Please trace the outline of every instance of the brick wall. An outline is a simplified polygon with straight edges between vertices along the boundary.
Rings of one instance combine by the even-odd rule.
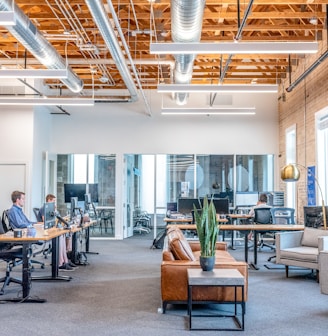
[[[279,152],[280,156],[279,161],[279,167],[282,168],[286,164],[285,149],[285,133],[287,128],[296,125],[297,159],[295,161],[305,166],[316,165],[315,123],[315,113],[319,111],[328,105],[328,58],[319,65],[302,81],[290,92],[286,92],[286,88],[290,86],[290,79],[288,75],[280,87],[280,98],[278,102],[279,120]],[[298,58],[298,65],[292,67],[291,84],[322,55],[327,49],[327,32],[319,44],[319,52],[313,55],[309,55],[303,58]],[[303,223],[303,206],[307,204],[306,181],[306,173],[301,170],[301,177],[299,181],[296,185],[298,206],[297,207],[298,221]],[[280,190],[285,190],[286,184],[280,181]],[[285,92],[285,99],[281,98]]]

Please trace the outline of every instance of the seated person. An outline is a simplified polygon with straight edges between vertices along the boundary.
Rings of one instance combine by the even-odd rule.
[[[73,270],[74,267],[77,267],[73,262],[68,259],[67,253],[67,249],[65,235],[61,235],[59,238],[59,261],[58,259],[59,270]],[[41,221],[40,222],[44,220],[44,210],[45,212],[44,205],[40,208],[38,215],[38,221]],[[54,202],[56,201],[56,197],[52,194],[48,194],[46,197],[46,202]]]
[[[271,208],[271,206],[267,205],[267,195],[263,193],[261,195],[260,193],[259,199],[256,205],[253,207],[252,208],[249,213],[250,216],[253,217],[255,216],[255,212],[254,209],[261,208]],[[253,237],[253,232],[250,232],[248,236],[248,238],[250,241]]]
[[[25,203],[25,192],[15,191],[11,193],[11,197],[13,204],[11,208],[9,209],[8,213],[8,217],[10,225],[13,229],[22,229],[31,226],[37,222],[30,221],[23,212],[23,207]]]
[[[249,215],[251,215],[253,217],[255,216],[255,212],[254,209],[259,208],[271,208],[271,206],[267,205],[267,195],[263,193],[261,195],[260,193],[259,199],[256,205],[250,210]]]

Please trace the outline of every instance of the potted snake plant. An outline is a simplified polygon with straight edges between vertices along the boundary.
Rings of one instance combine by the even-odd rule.
[[[200,260],[200,264],[204,272],[205,271],[212,271],[214,267],[215,261],[216,243],[219,231],[216,215],[216,210],[212,199],[209,203],[208,197],[204,197],[202,208],[199,210],[194,206],[194,210],[195,222],[199,239],[201,249]]]

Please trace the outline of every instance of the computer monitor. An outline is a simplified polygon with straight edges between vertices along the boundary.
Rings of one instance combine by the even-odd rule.
[[[178,202],[178,212],[185,215],[191,215],[195,205],[197,209],[201,207],[200,204],[200,200],[196,198],[179,198],[177,204]]]
[[[55,202],[47,202],[45,203],[44,204],[44,230],[50,229],[50,228],[54,227],[56,223],[55,208]]]
[[[177,202],[168,202],[167,205],[167,211],[172,211],[170,212],[174,211],[172,212],[177,212],[178,210]]]
[[[70,202],[70,221],[72,221],[76,216],[78,209],[79,211],[78,202],[78,197],[71,197]]]
[[[213,203],[215,207],[217,215],[218,214],[225,214],[225,215],[229,214],[229,199],[227,198],[220,198],[218,199],[213,199]]]
[[[84,196],[86,192],[86,184],[64,184],[64,195],[65,203],[70,203],[72,197],[76,197],[78,200],[83,202],[84,200]]]
[[[210,203],[212,199],[216,210],[217,215],[218,214],[229,214],[229,198],[212,198],[214,199],[208,198],[208,202]],[[204,198],[203,197],[199,199],[203,207],[203,202]]]
[[[84,208],[85,212],[89,212],[91,203],[92,203],[91,200],[91,195],[90,193],[86,193],[85,195],[84,204]]]
[[[257,192],[236,192],[236,200],[235,205],[238,206],[253,206],[257,204],[259,197],[259,193]]]

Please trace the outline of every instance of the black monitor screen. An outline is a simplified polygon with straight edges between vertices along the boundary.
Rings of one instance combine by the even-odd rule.
[[[71,197],[70,202],[71,206],[70,211],[70,220],[72,221],[74,217],[78,214],[79,209],[78,204],[78,198],[76,197]]]
[[[199,199],[189,198],[179,198],[178,201],[178,212],[187,215],[191,215],[194,208],[193,206],[195,203],[195,205],[197,209],[200,208],[200,203]]]
[[[213,201],[216,211],[217,214],[229,214],[229,199],[227,198],[224,198],[220,199],[213,199]]]
[[[77,197],[78,199],[78,201],[84,201],[85,197],[86,189],[86,184],[64,184],[64,189],[65,203],[70,203],[72,197]]]
[[[46,230],[51,228],[55,226],[56,222],[55,209],[55,202],[46,202],[44,205],[44,229]]]
[[[227,198],[213,198],[213,203],[215,207],[217,215],[218,214],[229,214],[229,199]],[[203,204],[203,199],[205,198],[201,198],[201,204]],[[209,204],[211,201],[211,199],[208,199]]]
[[[76,184],[64,184],[64,195],[65,203],[70,203],[71,197],[77,197],[79,202],[80,200],[81,202],[85,201],[86,188],[86,184],[78,184],[74,183]],[[88,184],[89,192],[91,196],[91,201],[97,203],[98,201],[98,184]]]
[[[177,211],[177,202],[168,202],[167,205],[167,210],[172,211]]]

